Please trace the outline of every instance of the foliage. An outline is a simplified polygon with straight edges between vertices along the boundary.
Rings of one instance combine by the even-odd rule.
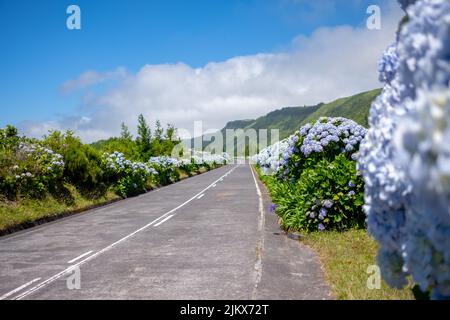
[[[126,141],[131,141],[133,138],[128,128],[124,122],[122,122],[121,125],[121,139],[122,139]]]
[[[316,165],[305,168],[297,182],[281,181],[273,177],[266,179],[273,200],[276,205],[276,211],[282,219],[282,224],[285,229],[312,231],[335,230],[344,230],[354,227],[364,227],[365,216],[362,209],[363,199],[363,186],[362,179],[356,170],[355,163],[344,155],[340,154],[331,162],[326,159],[317,160]]]
[[[151,157],[148,162],[149,166],[160,173],[157,178],[158,185],[166,185],[178,181],[180,177],[178,169],[176,170],[179,164],[178,160],[176,159],[165,156],[161,156],[157,157]]]
[[[21,195],[26,196],[39,197],[47,190],[54,191],[58,183],[62,182],[64,163],[61,155],[54,152],[38,144],[34,144],[26,142],[20,142],[18,145],[15,141],[10,144],[12,140],[1,143],[6,147],[0,150],[1,156],[0,181],[0,192],[10,199],[14,199]]]
[[[365,218],[362,208],[364,187],[362,178],[356,169],[356,157],[359,144],[365,133],[365,129],[351,120],[343,118],[329,118],[323,117],[313,124],[307,124],[293,135],[281,142],[262,151],[254,158],[264,174],[275,174],[272,179],[267,179],[272,198],[277,206],[276,211],[282,219],[282,225],[287,229],[308,231],[343,230],[354,227],[363,227]]]
[[[124,155],[118,152],[115,152],[111,154],[104,154],[102,164],[106,176],[108,180],[114,187],[117,193],[122,196],[133,196],[145,192],[148,188],[150,178],[159,175],[157,171],[145,164],[140,162],[133,162],[124,158]]]
[[[313,167],[322,159],[332,162],[337,155],[344,154],[355,161],[360,142],[365,134],[365,129],[351,120],[343,118],[331,118],[323,117],[313,124],[307,124],[304,126],[292,136],[287,139],[287,146],[281,156],[282,157],[277,174],[283,179],[289,179],[296,182],[300,177],[304,169]]]
[[[136,141],[139,151],[140,159],[143,160],[148,157],[149,154],[151,149],[151,130],[144,117],[141,113],[138,117],[138,129],[137,127],[138,135]]]
[[[405,285],[410,274],[423,291],[431,290],[433,299],[450,299],[450,151],[448,147],[450,130],[450,2],[442,0],[422,0],[418,1],[402,0],[401,4],[408,16],[401,25],[395,42],[385,53],[380,63],[380,79],[385,82],[382,93],[373,104],[370,113],[370,128],[361,148],[359,165],[364,175],[366,185],[365,206],[367,210],[369,231],[380,244],[378,259],[384,279],[393,287],[399,288]]]
[[[104,189],[103,172],[101,166],[102,161],[100,153],[89,145],[83,144],[79,138],[74,136],[73,132],[69,131],[62,133],[58,131],[52,131],[48,136],[44,137],[42,143],[50,149],[63,156],[63,160],[65,164],[64,169],[64,177],[66,181],[87,190],[99,189]]]
[[[132,140],[121,137],[119,138],[113,137],[106,140],[102,140],[95,142],[90,145],[101,153],[112,153],[116,151],[122,153],[127,159],[136,160],[141,159],[139,152],[138,146],[136,142]]]

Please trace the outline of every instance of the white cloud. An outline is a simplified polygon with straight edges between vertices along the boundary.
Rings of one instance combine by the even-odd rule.
[[[377,62],[383,51],[394,39],[398,22],[401,17],[400,9],[392,7],[383,17],[381,31],[345,26],[318,29],[309,37],[300,36],[294,39],[288,50],[284,52],[236,57],[222,62],[212,62],[200,68],[194,68],[182,63],[143,66],[136,74],[127,74],[121,69],[104,74],[99,74],[94,71],[80,75],[77,79],[66,82],[63,86],[65,92],[103,81],[119,74],[121,78],[119,85],[89,99],[89,106],[82,109],[85,113],[78,118],[69,117],[56,122],[40,123],[29,123],[25,126],[26,132],[35,136],[45,133],[50,127],[74,129],[86,142],[119,134],[121,121],[126,122],[132,131],[136,125],[137,114],[141,113],[153,123],[157,118],[163,123],[173,123],[177,127],[192,130],[194,120],[202,120],[205,128],[222,128],[228,120],[254,118],[282,106],[311,105],[379,87],[377,79]],[[79,121],[83,116],[88,117],[91,121]]]
[[[62,94],[69,94],[75,90],[80,89],[87,87],[104,82],[109,80],[120,79],[124,78],[127,74],[126,69],[122,67],[119,67],[115,70],[102,73],[92,70],[86,71],[79,75],[76,79],[72,79],[68,80],[62,84],[60,90]]]

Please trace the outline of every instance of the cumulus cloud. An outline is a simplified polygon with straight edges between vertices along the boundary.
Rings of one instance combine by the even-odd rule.
[[[288,49],[283,52],[267,53],[236,57],[222,62],[211,62],[200,68],[193,68],[184,63],[151,65],[145,65],[135,74],[127,74],[124,70],[101,74],[91,71],[65,83],[62,90],[67,92],[100,82],[120,74],[120,84],[89,99],[89,105],[81,109],[87,114],[81,114],[78,118],[68,117],[55,122],[39,123],[29,123],[24,126],[27,133],[37,136],[44,133],[51,127],[74,129],[86,142],[119,134],[121,121],[128,124],[131,130],[135,129],[137,115],[141,113],[153,123],[157,118],[163,123],[171,123],[180,128],[184,128],[192,131],[194,120],[202,120],[205,128],[222,128],[228,120],[255,118],[280,107],[287,106],[310,105],[333,100],[337,98],[380,87],[377,78],[377,62],[383,51],[394,39],[401,14],[399,8],[392,8],[383,17],[381,30],[369,30],[364,27],[358,28],[347,26],[317,29],[310,37],[300,36],[294,39]]]

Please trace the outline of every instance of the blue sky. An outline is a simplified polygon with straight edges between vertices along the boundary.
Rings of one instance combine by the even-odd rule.
[[[35,122],[48,121],[81,116],[85,110],[96,106],[86,106],[86,95],[97,94],[110,87],[106,84],[68,94],[61,93],[61,87],[67,80],[76,78],[85,71],[94,70],[99,73],[112,71],[122,66],[129,74],[137,74],[144,65],[172,64],[182,62],[193,68],[200,68],[211,62],[223,62],[234,57],[255,55],[259,53],[290,52],[293,39],[302,35],[309,38],[318,28],[346,25],[356,28],[363,28],[367,17],[366,12],[367,5],[375,3],[387,8],[387,1],[343,0],[326,0],[318,1],[294,0],[266,1],[262,0],[244,1],[222,0],[158,1],[131,0],[127,1],[111,0],[51,0],[29,1],[17,0],[0,2],[0,87],[0,126],[9,123],[18,125],[28,120]],[[71,4],[77,4],[82,10],[82,30],[67,30],[66,25],[66,8]]]

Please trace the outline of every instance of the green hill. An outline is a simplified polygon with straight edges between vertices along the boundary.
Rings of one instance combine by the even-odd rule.
[[[370,91],[361,93],[350,97],[342,98],[321,106],[318,110],[306,118],[302,123],[303,124],[314,121],[323,116],[334,117],[343,117],[351,119],[368,128],[368,117],[371,104],[374,99],[381,93],[381,89],[376,89]]]
[[[280,139],[284,139],[300,128],[303,125],[309,122],[313,122],[323,116],[334,117],[343,117],[351,119],[366,127],[368,126],[368,118],[370,107],[372,102],[380,93],[382,89],[377,89],[346,97],[327,103],[320,103],[314,106],[292,107],[287,107],[273,111],[265,115],[253,120],[237,120],[228,122],[221,131],[224,137],[226,129],[245,129],[243,130],[254,129],[256,130],[263,129],[279,129]],[[203,147],[204,148],[208,146],[211,135],[203,136]],[[199,141],[202,137],[194,138]]]

